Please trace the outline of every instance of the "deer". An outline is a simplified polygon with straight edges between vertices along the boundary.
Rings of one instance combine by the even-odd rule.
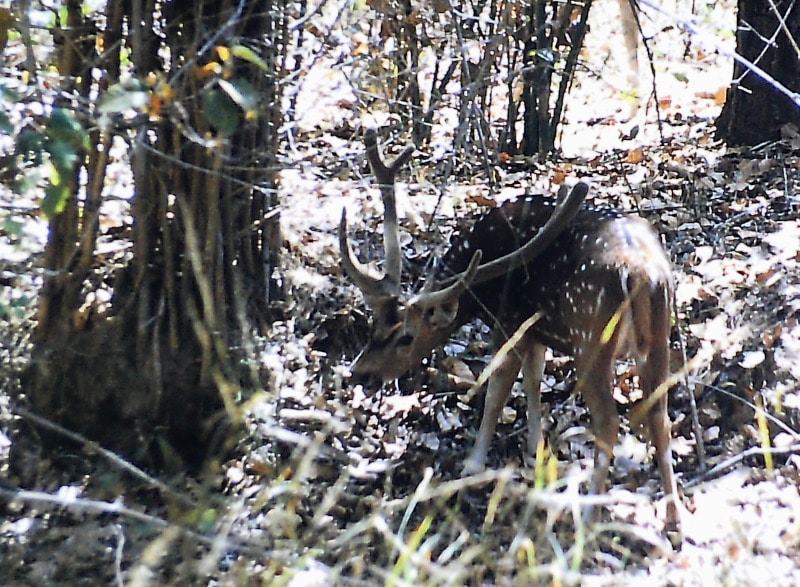
[[[356,258],[348,239],[346,208],[342,213],[338,234],[343,271],[360,289],[373,314],[370,339],[351,367],[351,383],[369,390],[418,369],[423,358],[444,342],[462,325],[478,317],[491,327],[494,347],[506,344],[523,324],[531,324],[503,356],[488,381],[484,409],[474,444],[461,473],[468,476],[484,470],[499,416],[521,371],[527,403],[527,456],[534,455],[541,435],[541,388],[547,347],[575,358],[576,388],[588,406],[595,440],[594,467],[588,486],[588,494],[604,494],[621,423],[612,393],[615,359],[631,353],[635,360],[646,411],[644,419],[655,454],[667,504],[667,527],[679,530],[679,502],[670,446],[671,426],[667,412],[666,382],[669,368],[670,312],[673,290],[671,266],[655,230],[645,219],[613,209],[583,206],[590,185],[580,180],[571,190],[561,187],[556,200],[542,196],[522,196],[491,209],[464,234],[457,235],[419,293],[403,297],[401,290],[402,259],[395,196],[396,172],[410,159],[414,147],[409,147],[388,166],[381,160],[375,129],[365,131],[366,156],[379,185],[384,205],[384,273],[373,272]],[[589,522],[597,517],[588,505],[583,516]]]

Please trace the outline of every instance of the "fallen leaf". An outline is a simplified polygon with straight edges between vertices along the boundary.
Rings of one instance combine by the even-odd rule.
[[[639,164],[645,160],[645,156],[643,150],[639,147],[631,150],[627,153],[626,162],[628,163],[635,164]]]
[[[465,201],[476,205],[483,208],[494,208],[498,206],[497,202],[493,199],[480,194],[475,194],[467,197]]]
[[[746,369],[752,369],[764,362],[766,358],[765,353],[761,350],[751,351],[745,352],[743,357],[741,361],[738,362],[740,366]]]

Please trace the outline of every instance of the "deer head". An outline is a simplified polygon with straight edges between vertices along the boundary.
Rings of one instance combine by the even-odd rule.
[[[343,209],[339,232],[339,239],[344,271],[362,291],[373,312],[372,334],[370,341],[351,368],[353,382],[373,390],[384,381],[394,379],[418,367],[422,359],[436,347],[444,342],[459,324],[459,306],[462,296],[468,293],[469,288],[491,280],[529,262],[550,244],[576,214],[588,192],[588,184],[578,183],[567,196],[566,186],[559,191],[560,204],[546,223],[530,241],[511,253],[481,264],[482,252],[476,245],[467,268],[457,275],[437,281],[430,279],[419,293],[405,300],[400,292],[401,260],[395,193],[395,180],[397,172],[410,157],[414,147],[407,148],[389,167],[382,161],[377,147],[377,132],[369,129],[365,135],[366,154],[380,187],[385,212],[384,227],[385,271],[383,275],[376,275],[358,261],[348,243],[346,213]]]

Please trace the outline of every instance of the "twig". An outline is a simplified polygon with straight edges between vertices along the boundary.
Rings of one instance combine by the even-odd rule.
[[[34,48],[31,34],[30,13],[30,0],[21,0],[18,12],[16,28],[20,33],[25,49],[25,67],[33,83],[37,83],[37,73],[39,69],[36,62]]]
[[[705,383],[701,381],[700,383],[717,393],[720,393],[728,397],[745,405],[754,411],[762,411],[767,419],[773,424],[794,438],[800,440],[800,432],[792,428],[776,416],[767,412],[754,403],[724,388],[717,386]]]
[[[649,39],[645,36],[639,16],[639,9],[634,0],[628,0],[631,4],[632,13],[635,20],[639,35],[648,58],[648,64],[653,81],[652,83],[651,94],[653,98],[657,125],[660,139],[663,143],[664,138],[662,114],[658,96],[656,72],[654,62],[654,54],[649,42]]]
[[[698,463],[701,471],[706,471],[706,456],[702,430],[700,425],[695,394],[694,389],[690,387],[688,379],[688,371],[682,370],[683,381],[689,396],[692,428],[695,438]],[[684,336],[679,329],[678,336],[679,346],[681,354],[682,363],[684,366],[688,365],[688,361]],[[679,324],[678,315],[677,300],[675,294],[673,293],[672,305],[673,313],[676,323]]]
[[[28,503],[48,504],[62,507],[70,511],[118,515],[150,525],[161,530],[174,529],[183,535],[192,538],[205,545],[214,546],[219,544],[220,537],[216,535],[205,535],[184,526],[169,522],[161,518],[126,507],[119,501],[110,502],[69,497],[11,487],[6,484],[0,486],[0,497],[8,501],[20,501]],[[268,551],[272,558],[277,553],[273,550],[269,550],[267,545],[257,543],[256,541],[240,538],[236,540],[224,539],[225,547],[229,550],[237,550],[261,557]]]
[[[29,503],[49,504],[59,506],[72,511],[87,512],[107,514],[116,514],[145,523],[160,529],[164,529],[170,525],[166,520],[126,507],[119,501],[109,502],[86,499],[79,499],[62,495],[55,495],[43,492],[11,487],[5,484],[0,489],[0,496],[10,502],[17,500]],[[190,529],[186,532],[193,533]],[[204,538],[199,535],[198,538]]]
[[[114,562],[115,580],[118,587],[124,587],[123,571],[122,570],[123,558],[125,543],[125,535],[120,524],[114,524],[114,530],[117,540],[117,544],[115,550]]]
[[[582,6],[576,32],[576,38],[574,39],[566,60],[564,70],[564,75],[566,79],[559,84],[557,96],[550,122],[547,128],[548,136],[548,144],[553,144],[560,121],[566,96],[574,80],[575,71],[580,53],[583,46],[583,41],[588,25],[588,19],[591,2],[587,2]]]
[[[786,447],[779,448],[756,446],[748,449],[735,455],[716,465],[707,471],[696,477],[686,481],[683,485],[684,489],[695,487],[704,482],[720,477],[729,470],[734,468],[746,459],[757,456],[765,456],[766,454],[782,456],[785,455],[800,454],[800,443],[796,443]]]

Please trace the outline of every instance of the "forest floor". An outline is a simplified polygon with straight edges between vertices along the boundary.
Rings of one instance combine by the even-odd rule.
[[[559,157],[546,165],[516,158],[493,168],[498,183],[492,186],[480,171],[466,179],[437,175],[453,129],[437,130],[424,164],[415,157],[400,183],[404,255],[411,285],[422,277],[428,252],[442,253],[450,236],[496,202],[529,192],[554,193],[560,183],[587,177],[592,183],[591,201],[640,212],[659,230],[675,269],[676,305],[673,370],[684,375],[669,397],[674,453],[686,510],[682,544],[663,532],[660,484],[645,442],[627,425],[631,404],[618,405],[624,421],[601,521],[585,526],[575,514],[586,499],[578,493],[590,470],[593,450],[589,416],[581,399],[571,394],[574,373],[569,358],[549,356],[545,382],[543,426],[552,458],[535,471],[523,464],[525,401],[516,388],[495,435],[487,473],[465,478],[459,473],[480,421],[481,398],[464,392],[491,357],[486,324],[466,325],[430,362],[427,376],[370,396],[347,384],[347,368],[368,338],[368,317],[360,294],[341,272],[335,234],[342,207],[348,208],[352,237],[362,258],[380,259],[380,199],[366,168],[357,127],[366,123],[349,103],[351,89],[333,62],[319,61],[297,93],[296,137],[283,154],[281,213],[286,244],[282,277],[287,295],[271,331],[263,334],[260,364],[271,380],[246,402],[247,432],[225,461],[201,477],[164,479],[177,493],[158,488],[141,473],[125,471],[120,460],[87,445],[84,453],[40,454],[33,441],[15,436],[17,411],[7,390],[18,388],[13,376],[23,364],[33,307],[18,302],[35,298],[37,280],[30,275],[46,232],[32,219],[23,249],[2,239],[4,294],[21,311],[5,318],[1,333],[4,390],[0,396],[0,492],[25,486],[12,501],[0,500],[0,585],[248,585],[559,585],[800,585],[800,252],[800,134],[787,128],[785,141],[745,150],[728,149],[713,139],[713,126],[730,73],[729,62],[697,38],[687,45],[677,29],[659,41],[688,55],[662,54],[656,63],[663,124],[660,130],[651,107],[632,120],[620,95],[624,66],[614,62],[614,35],[589,37],[585,69],[570,96]],[[692,421],[692,394],[701,427],[705,464],[700,463]],[[617,386],[636,386],[629,363],[619,363]],[[388,154],[401,150],[401,140],[383,145]]]

